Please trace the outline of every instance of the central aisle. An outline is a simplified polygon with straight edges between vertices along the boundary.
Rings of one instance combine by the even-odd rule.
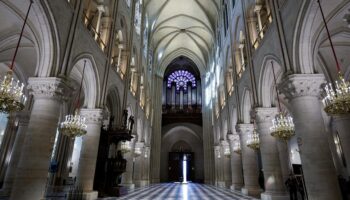
[[[245,196],[238,192],[235,192],[230,190],[207,185],[203,184],[190,183],[186,184],[176,183],[165,183],[163,184],[157,184],[147,187],[137,189],[125,196],[117,198],[108,198],[105,200],[167,200],[171,200],[175,199],[180,200],[227,200],[253,200],[254,198],[249,197]]]

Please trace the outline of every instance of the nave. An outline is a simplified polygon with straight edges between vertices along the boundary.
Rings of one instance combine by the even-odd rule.
[[[179,200],[237,200],[252,200],[255,198],[248,197],[238,192],[233,191],[228,189],[220,188],[208,185],[203,184],[191,183],[186,184],[178,183],[165,183],[152,185],[148,187],[139,188],[120,198],[105,198],[102,200],[170,200],[174,199]]]

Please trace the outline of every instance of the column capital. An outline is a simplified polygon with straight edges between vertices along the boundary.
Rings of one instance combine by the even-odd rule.
[[[257,121],[257,123],[271,122],[278,112],[278,109],[275,107],[267,108],[261,107],[257,107],[259,108],[255,108],[255,114]]]
[[[321,87],[322,84],[327,83],[323,74],[292,74],[287,77],[283,82],[278,85],[278,87],[283,94],[285,95],[288,100],[291,100],[298,97],[309,96],[319,97],[322,90]]]
[[[227,137],[230,142],[239,141],[239,135],[237,134],[230,134],[228,135],[227,136]]]
[[[102,123],[103,114],[103,110],[101,109],[81,109],[80,112],[80,114],[86,118],[86,123],[89,124],[97,124]]]
[[[224,147],[229,146],[229,145],[228,141],[224,140],[221,140],[220,143],[222,147]]]
[[[105,6],[101,4],[97,6],[98,13],[99,12],[101,13],[105,12]]]
[[[32,95],[33,95],[35,99],[49,99],[53,98],[59,100],[67,100],[72,89],[66,81],[60,78],[54,77],[30,77],[28,80],[28,84],[27,88]]]
[[[237,124],[236,128],[238,133],[239,133],[239,135],[247,134],[251,133],[254,129],[254,125],[252,124]]]

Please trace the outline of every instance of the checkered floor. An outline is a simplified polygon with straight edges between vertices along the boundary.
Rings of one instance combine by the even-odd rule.
[[[214,187],[208,185],[191,183],[187,184],[175,183],[166,183],[162,184],[157,184],[142,188],[136,189],[125,196],[117,198],[108,198],[104,200],[176,200],[237,200],[253,200],[254,198],[249,197],[245,196],[238,192],[232,191],[228,189]]]

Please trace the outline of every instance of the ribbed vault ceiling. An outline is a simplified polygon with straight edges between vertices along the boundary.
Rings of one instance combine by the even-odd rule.
[[[205,66],[208,60],[209,55],[215,39],[215,24],[218,14],[218,0],[145,0],[146,11],[151,29],[150,41],[151,39],[153,42],[154,52],[159,63],[164,63],[165,60],[171,61],[180,55],[186,56],[196,62],[202,62],[195,64]]]

